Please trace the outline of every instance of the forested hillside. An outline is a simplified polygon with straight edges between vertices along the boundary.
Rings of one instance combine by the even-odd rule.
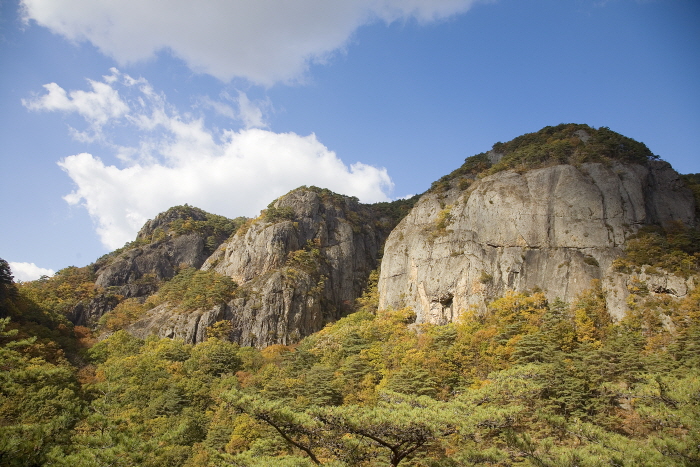
[[[547,301],[540,292],[510,293],[492,302],[485,314],[467,316],[452,325],[415,325],[411,309],[377,311],[376,272],[355,313],[292,346],[274,345],[261,350],[242,347],[218,338],[227,332],[225,321],[208,329],[209,340],[194,347],[172,339],[137,339],[121,331],[96,344],[87,329],[72,325],[27,297],[25,287],[11,283],[9,267],[3,263],[2,306],[0,461],[1,465],[288,466],[318,465],[403,466],[522,465],[544,466],[663,465],[692,466],[700,461],[700,288],[681,301],[652,298],[641,288],[634,296],[633,311],[620,323],[611,323],[597,284],[571,304]]]

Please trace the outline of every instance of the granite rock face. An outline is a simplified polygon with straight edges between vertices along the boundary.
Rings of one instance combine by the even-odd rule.
[[[278,343],[289,344],[299,341],[303,337],[318,330],[330,319],[334,319],[322,311],[322,285],[310,274],[287,268],[283,268],[258,277],[239,289],[234,299],[228,303],[209,310],[180,311],[177,306],[165,303],[155,307],[147,312],[145,316],[125,328],[126,332],[143,339],[149,335],[181,339],[188,343],[198,343],[206,340],[206,329],[219,321],[230,321],[232,328],[229,339],[242,345],[262,347]]]
[[[209,310],[197,310],[193,312],[177,312],[167,303],[158,306],[148,311],[145,317],[126,327],[125,330],[136,337],[143,338],[153,335],[163,338],[182,339],[185,343],[193,344],[206,341],[206,329],[217,322],[231,318],[230,311],[226,306],[219,306]]]
[[[251,220],[220,246],[207,258],[203,257],[204,239],[196,235],[183,235],[127,251],[98,272],[98,285],[116,287],[128,293],[131,289],[150,280],[154,285],[153,291],[137,290],[133,292],[150,294],[156,292],[160,280],[174,276],[182,264],[216,272],[229,277],[238,285],[234,297],[227,303],[211,310],[179,311],[177,306],[164,303],[148,311],[144,316],[124,329],[140,338],[149,335],[180,338],[193,344],[206,339],[206,328],[221,320],[231,321],[230,339],[243,345],[262,347],[273,344],[289,344],[294,343],[353,310],[354,300],[362,294],[371,271],[377,268],[381,249],[395,221],[383,216],[370,205],[360,204],[357,199],[336,194],[324,189],[301,187],[276,200],[256,220]],[[157,219],[148,223],[142,230],[144,239],[150,238],[164,224]]]
[[[183,265],[228,276],[238,285],[213,308],[184,312],[175,304],[162,303],[164,296],[151,303],[160,303],[126,328],[134,334],[181,338],[194,344],[206,339],[206,328],[222,320],[231,323],[230,339],[246,346],[264,347],[273,344],[292,344],[352,311],[380,257],[379,308],[412,307],[419,323],[446,324],[469,310],[484,311],[488,302],[510,291],[543,290],[550,301],[558,298],[570,302],[598,281],[603,287],[609,312],[617,320],[625,314],[630,291],[643,282],[651,293],[682,297],[695,286],[694,279],[683,279],[656,268],[621,269],[615,260],[622,256],[629,239],[645,226],[679,222],[694,227],[698,219],[693,193],[668,163],[659,160],[646,146],[609,130],[574,124],[561,124],[494,145],[491,151],[469,157],[461,167],[437,181],[421,199],[368,206],[325,189],[301,187],[274,201],[256,218],[242,225],[183,205],[172,209],[145,225],[133,247],[97,265],[97,285],[120,296],[143,298],[157,291],[162,281],[173,277]],[[74,312],[77,320],[94,322],[114,304],[107,295]],[[396,226],[397,221],[413,205],[411,212]],[[209,274],[207,281],[222,279]]]
[[[112,262],[98,270],[96,284],[102,287],[106,287],[132,285],[147,276],[159,281],[173,277],[181,266],[200,268],[206,259],[204,252],[204,239],[196,233],[192,233],[163,241],[128,250],[116,258]],[[144,293],[138,289],[126,287],[124,291],[127,297]]]
[[[240,231],[218,249],[201,267],[231,277],[239,286],[236,296],[229,304],[234,331],[232,338],[243,345],[264,346],[277,343],[290,344],[320,329],[327,323],[337,319],[352,310],[355,299],[361,295],[370,272],[378,266],[379,253],[391,226],[388,220],[379,218],[370,206],[358,203],[357,199],[334,194],[328,191],[302,188],[293,191],[275,201],[262,216]]]
[[[135,242],[121,253],[109,255],[95,263],[95,285],[105,291],[87,304],[79,304],[71,313],[70,319],[74,324],[95,327],[101,316],[114,308],[119,302],[119,298],[145,298],[157,291],[160,283],[175,276],[180,268],[185,267],[200,268],[208,256],[205,246],[206,233],[194,231],[177,234],[170,229],[175,221],[205,221],[208,214],[198,208],[184,207],[173,208],[148,221],[139,232]]]
[[[204,248],[204,240],[200,234],[192,233],[145,245],[134,247],[102,263],[97,263],[95,284],[105,291],[87,304],[79,304],[71,313],[71,320],[74,324],[95,327],[100,317],[114,308],[120,301],[114,297],[144,299],[157,291],[161,282],[175,276],[181,267],[200,267],[206,259]]]
[[[466,189],[453,188],[441,193],[430,192],[423,196],[406,218],[393,230],[386,243],[379,282],[380,308],[410,306],[417,313],[417,322],[443,324],[451,321],[470,308],[484,309],[486,302],[510,290],[522,291],[541,288],[550,300],[558,297],[568,302],[591,285],[593,279],[601,280],[607,295],[609,311],[614,318],[621,318],[625,311],[626,289],[612,271],[611,264],[622,252],[626,239],[645,225],[680,221],[688,225],[695,224],[695,204],[693,196],[667,162],[649,161],[648,165],[587,163],[580,166],[558,165],[524,172],[504,171],[475,181]]]
[[[95,327],[102,316],[116,307],[119,302],[119,298],[113,294],[103,293],[86,303],[78,303],[70,312],[68,318],[73,324],[84,326]]]

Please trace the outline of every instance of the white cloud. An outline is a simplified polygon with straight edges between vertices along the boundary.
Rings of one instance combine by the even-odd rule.
[[[224,81],[241,76],[255,83],[267,85],[301,79],[310,63],[326,61],[330,55],[344,46],[357,28],[372,21],[382,20],[388,23],[414,19],[424,24],[467,11],[474,4],[483,0],[301,0],[282,2],[275,0],[238,1],[224,0],[116,0],[106,1],[84,0],[21,0],[25,21],[32,20],[73,41],[89,41],[122,64],[147,59],[162,50],[168,50],[185,61],[192,70],[210,74]]]
[[[214,110],[216,114],[226,117],[232,120],[235,120],[239,118],[239,113],[230,105],[220,101],[216,101],[207,96],[199,98],[198,104],[205,108]]]
[[[236,101],[239,111],[238,117],[244,124],[246,128],[264,128],[268,126],[264,119],[263,107],[261,105],[251,102],[245,93],[239,91]],[[263,104],[269,106],[269,100]]]
[[[107,248],[116,248],[135,238],[136,233],[146,220],[175,205],[187,203],[217,214],[233,217],[242,215],[253,216],[275,198],[301,185],[316,185],[359,198],[366,202],[386,201],[393,184],[386,170],[358,162],[348,166],[312,134],[307,136],[290,133],[279,134],[262,128],[253,128],[264,124],[262,112],[240,92],[236,100],[245,128],[238,130],[212,131],[206,127],[204,117],[180,113],[167,103],[165,96],[156,92],[145,79],[136,80],[113,69],[113,74],[102,83],[89,82],[94,89],[103,86],[116,95],[118,86],[131,87],[138,83],[137,92],[125,93],[125,113],[107,113],[141,138],[138,146],[123,146],[107,141],[108,147],[113,148],[124,167],[106,164],[98,157],[85,153],[69,156],[60,161],[59,165],[76,184],[75,190],[63,198],[70,204],[84,206],[95,221],[98,234]],[[58,100],[62,104],[52,107],[45,105],[41,108],[79,112],[91,126],[93,115]]]
[[[245,128],[266,128],[269,126],[266,120],[266,115],[270,112],[272,105],[269,99],[252,102],[248,97],[246,93],[238,90],[238,95],[233,97],[225,91],[221,95],[222,98],[234,104],[233,106],[224,102],[214,100],[206,96],[199,99],[199,104],[205,108],[213,109],[219,115],[241,122]]]
[[[104,77],[106,82],[98,82],[87,79],[93,91],[84,91],[80,90],[68,92],[55,83],[50,83],[43,86],[48,93],[28,99],[22,99],[22,103],[27,109],[39,111],[60,111],[68,113],[76,113],[83,117],[89,125],[89,131],[82,132],[72,129],[75,138],[81,141],[92,141],[101,137],[102,128],[108,121],[120,118],[129,112],[129,106],[121,99],[117,90],[109,85],[117,79],[118,73],[117,69],[112,69],[112,75]]]
[[[16,281],[30,281],[38,279],[43,275],[52,276],[55,272],[53,270],[39,267],[33,263],[21,262],[9,262],[12,273]]]
[[[275,198],[300,185],[317,185],[354,196],[368,202],[389,200],[385,192],[393,186],[385,169],[379,169],[360,163],[347,166],[331,151],[318,141],[315,135],[300,136],[293,133],[279,134],[258,128],[229,133],[227,141],[220,146],[224,154],[183,153],[171,164],[134,165],[123,169],[106,165],[98,158],[86,153],[67,157],[59,163],[76,184],[78,189],[64,198],[71,204],[82,203],[97,222],[97,232],[107,248],[116,248],[135,238],[135,234],[148,218],[175,205],[189,203],[211,212],[232,217],[242,215],[253,216]]]

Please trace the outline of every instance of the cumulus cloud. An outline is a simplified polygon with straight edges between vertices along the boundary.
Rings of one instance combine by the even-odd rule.
[[[117,70],[112,69],[112,75],[104,77],[106,82],[98,82],[87,79],[93,91],[79,90],[68,92],[55,83],[50,83],[43,86],[47,92],[42,95],[36,95],[29,99],[22,99],[22,104],[30,110],[43,111],[61,111],[67,113],[77,113],[85,119],[89,126],[89,130],[80,132],[72,128],[73,136],[80,141],[92,141],[100,137],[102,128],[108,121],[122,117],[129,112],[129,107],[120,97],[118,91],[110,86],[117,78]]]
[[[263,115],[244,93],[239,93],[232,110],[242,123],[242,129],[217,131],[208,129],[203,115],[181,114],[144,79],[134,79],[113,69],[112,74],[99,83],[90,82],[91,87],[106,87],[105,93],[119,95],[118,91],[129,88],[132,92],[123,92],[124,112],[112,113],[112,119],[138,135],[139,142],[137,146],[120,145],[115,142],[105,142],[121,162],[120,166],[105,163],[100,157],[86,153],[72,155],[61,160],[58,164],[75,183],[75,190],[63,198],[69,203],[85,207],[95,222],[97,231],[104,245],[111,249],[133,240],[138,229],[150,218],[172,206],[187,203],[217,214],[233,217],[242,215],[254,216],[273,199],[301,185],[317,185],[341,193],[354,196],[365,202],[387,201],[393,184],[386,170],[358,162],[347,165],[312,134],[304,136],[293,133],[278,133],[262,128]],[[94,120],[92,114],[59,100],[61,104],[54,107],[42,103],[39,109],[76,112],[85,118],[89,126]],[[61,89],[57,95],[78,96],[76,91],[67,92]],[[48,95],[35,98],[34,102],[49,102]]]
[[[33,263],[21,262],[9,262],[15,281],[31,281],[39,279],[42,275],[51,276],[56,272],[53,270],[39,267]]]
[[[299,0],[292,2],[280,2],[276,0],[239,1],[221,0],[117,0],[105,1],[83,0],[21,0],[25,21],[31,20],[73,41],[89,41],[122,64],[146,59],[163,50],[169,51],[186,62],[193,70],[210,74],[226,82],[238,76],[263,85],[299,80],[311,63],[326,61],[331,54],[344,46],[357,28],[364,24],[379,20],[387,22],[414,20],[424,23],[440,20],[466,11],[479,0]]]

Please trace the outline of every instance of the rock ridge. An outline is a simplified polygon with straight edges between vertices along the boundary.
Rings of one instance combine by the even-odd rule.
[[[643,226],[679,221],[689,226],[695,226],[695,202],[692,194],[683,184],[679,176],[667,162],[651,160],[647,164],[619,163],[584,163],[579,166],[564,164],[524,171],[506,170],[479,179],[475,177],[465,190],[451,184],[447,190],[427,192],[387,239],[379,282],[380,308],[411,306],[417,314],[417,322],[445,324],[470,309],[483,310],[487,302],[509,290],[523,291],[538,288],[543,290],[549,299],[560,298],[568,302],[589,287],[594,279],[601,280],[607,295],[625,298],[627,293],[614,278],[611,263],[623,253],[626,240]],[[620,319],[626,310],[624,299],[610,300],[609,313]],[[451,296],[448,306],[439,297]]]
[[[192,206],[176,206],[146,222],[139,232],[135,241],[116,251],[104,256],[94,263],[95,286],[104,291],[88,303],[80,303],[71,313],[71,321],[77,325],[96,326],[100,317],[114,308],[122,299],[131,298],[143,299],[157,292],[161,283],[173,277],[183,268],[189,267],[200,268],[212,251],[232,234],[242,222],[242,218],[234,220],[208,213]]]
[[[238,286],[232,299],[216,310],[197,310],[183,315],[166,303],[149,310],[146,315],[125,329],[138,336],[152,334],[177,337],[189,342],[200,342],[206,338],[206,327],[224,319],[232,324],[229,339],[246,346],[264,347],[273,344],[292,344],[354,310],[355,301],[365,289],[370,272],[377,268],[382,247],[387,236],[397,222],[396,206],[389,203],[370,205],[359,203],[357,198],[340,195],[327,190],[314,187],[301,187],[275,200],[255,219],[251,219],[204,261],[200,268],[230,277]]]
[[[230,303],[233,327],[232,339],[244,345],[264,346],[276,343],[290,344],[320,329],[326,324],[354,310],[354,300],[361,295],[370,272],[377,268],[381,247],[392,226],[389,219],[378,216],[369,205],[363,205],[354,198],[335,194],[327,190],[304,187],[293,191],[270,204],[265,212],[245,229],[241,230],[207,259],[202,269],[210,269],[230,277],[240,285],[237,295]]]

